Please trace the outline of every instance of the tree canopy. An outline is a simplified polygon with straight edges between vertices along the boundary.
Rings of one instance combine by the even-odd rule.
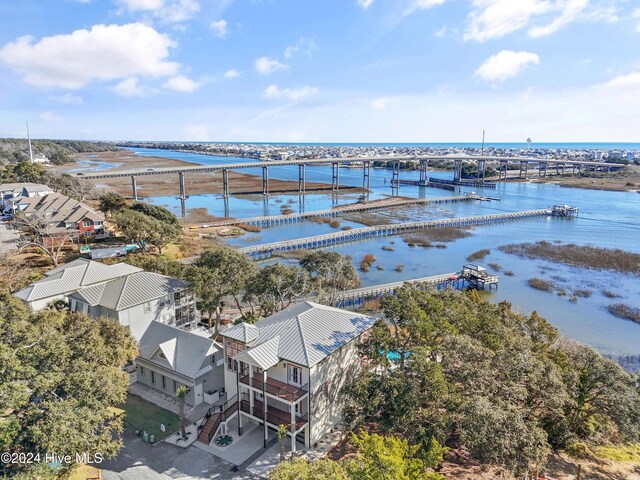
[[[360,279],[350,257],[341,255],[337,252],[327,251],[318,251],[307,254],[300,262],[300,266],[308,272],[311,278],[311,283],[317,294],[319,299],[330,305],[334,305],[338,297],[339,293],[348,289],[357,288],[360,284]]]
[[[432,438],[453,447],[465,446],[477,460],[501,466],[510,473],[520,475],[542,466],[550,449],[563,447],[576,440],[605,437],[620,441],[638,441],[640,437],[640,394],[635,378],[616,364],[589,347],[561,339],[556,330],[536,313],[526,316],[513,312],[508,302],[493,304],[482,299],[477,292],[462,293],[451,290],[437,293],[414,286],[403,286],[396,294],[383,299],[383,309],[388,322],[378,321],[360,351],[370,367],[345,388],[345,420],[354,427],[364,420],[376,422],[386,434],[402,435],[419,448],[418,455],[425,457],[432,451]]]
[[[101,453],[113,457],[121,446],[122,420],[111,412],[109,408],[124,402],[129,380],[121,367],[136,355],[135,343],[126,330],[113,320],[102,319],[94,320],[85,315],[52,309],[33,314],[29,312],[26,306],[8,293],[0,293],[0,450],[9,452],[50,453],[75,455],[76,452]],[[34,466],[29,464],[9,465],[2,463],[0,467],[0,475],[26,474]]]

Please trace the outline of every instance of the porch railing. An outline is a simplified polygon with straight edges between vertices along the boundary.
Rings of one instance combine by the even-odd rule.
[[[238,409],[238,396],[234,395],[230,400],[221,405],[210,408],[207,414],[207,417],[214,417],[212,427],[208,434],[208,440],[207,445],[210,444],[220,424],[232,416]]]
[[[267,409],[266,422],[276,426],[283,424],[290,430],[291,428],[291,413],[275,407],[267,402]],[[264,405],[263,401],[254,399],[253,413],[251,410],[250,397],[248,393],[241,394],[240,409],[243,412],[253,416],[261,421],[264,421]],[[299,415],[295,414],[295,429],[296,431],[303,427],[308,421],[308,414]]]
[[[300,387],[294,385],[290,385],[271,378],[267,377],[266,385],[263,386],[264,382],[260,376],[255,376],[252,378],[247,374],[240,375],[240,383],[250,386],[259,390],[263,390],[269,394],[277,397],[286,401],[292,402],[297,400],[308,393],[308,384]]]

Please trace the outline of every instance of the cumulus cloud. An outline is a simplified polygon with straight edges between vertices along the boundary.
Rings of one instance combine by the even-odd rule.
[[[24,76],[26,82],[37,87],[58,87],[70,89],[78,89],[93,81],[101,81],[114,80],[142,75],[154,77],[171,76],[176,74],[180,64],[168,60],[170,48],[177,46],[169,37],[142,23],[132,23],[124,25],[95,25],[90,30],[82,29],[72,33],[45,37],[36,42],[32,36],[23,36],[5,45],[0,51],[0,59]]]
[[[131,77],[121,81],[113,87],[114,92],[121,96],[126,97],[130,97],[143,96],[148,94],[149,90],[145,87],[141,85],[136,77]]]
[[[357,4],[362,8],[366,10],[367,9],[371,6],[374,0],[357,0]]]
[[[489,57],[477,70],[475,74],[485,80],[490,81],[502,81],[515,76],[523,70],[527,65],[534,64],[538,64],[540,60],[538,55],[530,52],[522,51],[517,52],[508,50],[504,50]]]
[[[443,4],[447,0],[410,0],[409,5],[405,8],[404,13],[405,17],[406,16],[410,15],[417,11],[422,10],[429,9]]]
[[[388,97],[381,97],[375,99],[371,101],[371,108],[375,110],[380,110],[378,111],[386,110],[393,103],[393,99],[392,99]]]
[[[640,72],[633,72],[628,74],[616,77],[600,86],[611,88],[622,89],[634,89],[640,86]]]
[[[316,44],[314,40],[301,37],[297,42],[286,47],[283,53],[283,55],[287,60],[296,54],[299,53],[307,57],[311,57],[315,51],[319,49],[318,45]]]
[[[118,0],[118,4],[121,6],[121,10],[127,11],[131,13],[146,13],[161,20],[169,22],[181,22],[189,19],[199,12],[200,6],[197,0]]]
[[[255,62],[255,68],[258,73],[262,75],[267,75],[272,73],[275,71],[285,69],[289,66],[278,61],[278,60],[267,57],[259,57]]]
[[[231,68],[224,73],[223,77],[226,79],[233,79],[238,77],[243,73],[237,70],[238,69]]]
[[[317,94],[320,90],[318,88],[310,86],[304,86],[296,88],[285,88],[281,89],[276,85],[269,85],[265,91],[265,97],[271,99],[285,99],[292,102],[296,102],[313,95]]]
[[[60,95],[53,95],[49,97],[50,101],[63,104],[75,105],[79,105],[83,103],[83,98],[79,96],[67,93]]]
[[[209,26],[216,36],[220,38],[225,38],[228,33],[228,24],[226,20],[222,19],[211,22]]]
[[[194,91],[201,86],[199,83],[188,78],[184,76],[177,76],[169,78],[166,82],[163,83],[163,87],[172,90],[180,92],[189,93]]]

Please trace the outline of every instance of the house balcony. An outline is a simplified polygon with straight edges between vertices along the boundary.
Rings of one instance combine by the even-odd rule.
[[[295,402],[301,398],[308,394],[308,384],[300,387],[282,382],[269,377],[267,377],[266,385],[262,385],[264,384],[262,376],[258,374],[252,378],[247,375],[240,375],[240,382],[241,384],[249,386],[262,392],[263,390],[268,394],[288,402]]]
[[[281,425],[285,425],[287,430],[291,431],[291,413],[277,408],[271,405],[267,401],[267,410],[266,421],[269,426],[277,429]],[[244,393],[240,402],[240,410],[246,414],[261,422],[264,422],[264,405],[262,401],[255,399],[252,413],[249,397]],[[296,415],[295,420],[294,431],[297,432],[305,426],[308,422],[308,414],[300,415]]]

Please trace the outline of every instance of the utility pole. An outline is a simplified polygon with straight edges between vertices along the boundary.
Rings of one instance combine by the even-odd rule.
[[[33,156],[32,147],[31,143],[30,136],[28,121],[26,122],[27,132],[28,142],[29,154],[29,158],[31,163],[34,163]]]

